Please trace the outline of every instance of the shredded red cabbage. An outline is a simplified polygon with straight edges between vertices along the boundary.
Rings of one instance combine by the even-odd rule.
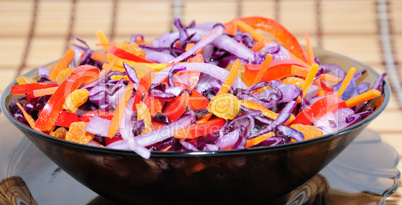
[[[243,102],[254,102],[276,113],[276,117],[267,117],[266,113],[243,104],[233,118],[220,122],[219,128],[207,134],[189,139],[177,138],[176,131],[186,127],[198,125],[204,118],[209,116],[212,108],[206,105],[197,107],[197,101],[209,101],[219,93],[230,73],[228,65],[237,60],[244,64],[262,64],[267,54],[273,54],[272,65],[280,66],[284,59],[292,59],[290,53],[283,45],[276,43],[266,43],[261,50],[253,50],[257,43],[251,34],[238,30],[233,34],[226,33],[224,25],[214,22],[197,24],[193,21],[188,25],[183,25],[180,19],[175,18],[173,22],[178,31],[165,33],[151,43],[144,43],[143,34],[132,34],[128,42],[138,45],[138,49],[146,54],[144,58],[155,63],[168,63],[164,69],[154,69],[157,73],[149,84],[149,91],[139,99],[137,95],[140,80],[135,69],[126,62],[113,67],[123,66],[123,71],[111,71],[95,81],[79,88],[89,90],[88,101],[81,105],[75,114],[79,117],[90,111],[114,111],[123,97],[129,97],[129,101],[119,122],[117,132],[110,143],[105,142],[109,139],[108,130],[112,120],[98,116],[91,117],[85,129],[96,136],[88,145],[117,149],[131,150],[145,158],[149,158],[152,151],[171,151],[180,152],[203,151],[216,151],[224,149],[246,149],[247,141],[271,132],[273,136],[257,143],[254,147],[278,145],[305,140],[304,134],[286,122],[327,95],[335,94],[344,82],[330,83],[318,80],[321,75],[328,74],[344,79],[347,73],[339,66],[334,64],[321,64],[310,89],[304,95],[300,85],[284,83],[283,79],[273,80],[269,82],[263,81],[248,86],[243,82],[245,70],[240,70],[227,94]],[[335,132],[357,123],[371,114],[374,110],[368,101],[351,108],[339,108],[316,118],[309,124],[325,134]],[[9,109],[16,120],[28,125],[27,121],[16,103],[21,103],[25,111],[36,120],[51,96],[47,95],[37,97],[27,94],[10,101]],[[366,82],[358,83],[367,71],[363,70],[354,75],[340,98],[345,101],[371,89],[382,91],[386,73],[380,75],[373,85]],[[96,52],[83,40],[74,36],[79,45],[73,44],[74,59],[68,66],[92,65],[101,69],[104,62],[93,60],[92,55]],[[185,92],[189,93],[188,103],[194,103],[197,109],[185,108],[184,114],[173,120],[163,111],[168,103]],[[148,106],[161,106],[159,111],[151,115],[152,131],[142,135],[146,127],[146,120],[136,120],[143,113],[137,113],[134,102],[144,101]],[[49,78],[49,69],[42,67],[38,69],[39,75],[37,82],[54,83]],[[188,59],[194,56],[198,51],[205,62],[197,63],[187,63]],[[134,85],[132,96],[123,96],[130,80]],[[161,105],[155,105],[146,101],[146,94],[158,99]],[[190,74],[183,71],[197,71],[196,82],[190,80]],[[129,80],[113,80],[111,76],[127,76]],[[158,64],[149,63],[148,67],[156,68]],[[213,114],[209,122],[219,117]],[[315,62],[320,65],[319,59],[315,56]],[[298,62],[301,67],[306,63]],[[193,82],[194,87],[187,87]],[[189,45],[194,45],[190,48],[185,48]]]

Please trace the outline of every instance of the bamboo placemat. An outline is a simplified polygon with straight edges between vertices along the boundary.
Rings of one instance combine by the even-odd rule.
[[[59,59],[68,47],[74,41],[73,35],[83,39],[93,48],[97,42],[95,32],[102,29],[111,41],[128,40],[131,33],[143,33],[146,39],[151,40],[165,32],[173,29],[172,20],[174,16],[180,17],[185,24],[193,20],[197,22],[215,21],[224,22],[228,21],[235,17],[258,15],[273,18],[279,21],[300,39],[304,45],[304,32],[308,33],[314,46],[340,53],[367,64],[379,72],[388,72],[387,78],[392,85],[393,93],[389,106],[382,115],[371,124],[369,128],[381,134],[382,139],[402,153],[402,107],[398,97],[402,95],[400,79],[402,79],[401,69],[402,35],[402,12],[402,1],[396,0],[307,0],[303,1],[293,0],[188,0],[151,0],[145,1],[128,0],[0,0],[0,94],[6,86],[20,74],[54,60]],[[387,204],[402,204],[402,190],[399,191],[387,199]]]

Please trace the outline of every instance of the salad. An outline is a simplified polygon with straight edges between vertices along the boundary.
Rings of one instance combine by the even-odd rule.
[[[336,64],[320,64],[320,60],[315,56],[307,33],[304,49],[295,36],[279,23],[272,19],[261,17],[243,17],[224,24],[213,22],[183,25],[179,18],[173,19],[177,31],[165,33],[153,41],[146,41],[142,34],[134,34],[126,41],[111,43],[101,31],[96,33],[99,42],[93,49],[83,40],[76,37],[77,44],[73,44],[59,61],[52,66],[38,68],[38,78],[19,76],[10,93],[17,96],[9,105],[10,111],[15,118],[33,129],[51,136],[72,142],[115,149],[131,150],[147,159],[153,151],[178,152],[232,150],[292,143],[314,138],[343,129],[360,121],[372,113],[373,109],[367,105],[368,101],[381,95],[385,73],[381,75],[373,85],[365,82],[357,83],[366,71],[357,72],[353,67],[346,72]]]

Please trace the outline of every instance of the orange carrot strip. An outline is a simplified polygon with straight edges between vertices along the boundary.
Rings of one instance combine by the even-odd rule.
[[[231,33],[229,34],[235,35],[237,28],[236,19],[233,19],[232,21],[232,25],[229,30],[224,31],[227,33]]]
[[[219,150],[231,150],[232,149],[234,145],[230,145],[229,147],[224,147]]]
[[[261,104],[253,101],[244,100],[240,100],[240,104],[245,107],[253,110],[257,110],[261,111],[261,113],[266,117],[275,120],[279,115],[279,114],[270,110]],[[290,117],[286,123],[283,123],[286,125],[292,122],[295,118],[296,117],[292,114],[291,113]]]
[[[195,44],[196,43],[189,43],[187,44],[186,45],[185,51],[186,50],[187,51],[191,49]],[[200,54],[202,52],[203,48],[204,47],[201,48],[194,53],[196,54]],[[206,35],[202,38],[206,38],[204,37],[208,35]]]
[[[270,43],[274,42],[262,34],[260,33],[252,27],[244,22],[240,20],[234,20],[233,23],[238,28],[244,32],[250,33],[254,40],[257,41],[257,42],[251,50],[259,51],[260,50],[264,47],[266,43]]]
[[[212,114],[211,112],[201,117],[196,123],[196,124],[200,124],[205,123],[212,117],[213,113]]]
[[[68,66],[74,58],[75,57],[75,53],[70,47],[66,52],[62,58],[55,67],[49,75],[49,77],[51,81],[55,81],[56,78],[60,71]]]
[[[306,42],[306,46],[307,62],[310,65],[312,65],[314,62],[315,64],[313,49],[309,38],[307,33],[305,33]]]
[[[152,45],[154,43],[151,41],[149,42],[137,43],[140,45]]]
[[[267,38],[263,38],[261,41],[257,41],[257,43],[250,49],[252,50],[259,51],[263,48],[264,48],[266,44],[272,42],[271,40]]]
[[[134,88],[134,84],[130,81],[126,87],[124,91],[123,96],[121,97],[115,110],[110,124],[108,130],[108,136],[111,138],[113,138],[119,128],[119,125],[124,115],[124,113],[126,106],[128,102],[131,97]]]
[[[244,32],[251,34],[251,35],[255,41],[261,41],[265,38],[267,38],[264,35],[258,32],[252,27],[246,23],[238,19],[233,22],[237,25],[237,28]]]
[[[37,131],[41,132],[40,130],[35,127],[35,121],[25,110],[22,105],[18,102],[16,103],[18,107],[19,107],[27,121],[28,121],[28,123],[31,127],[32,128]]]
[[[186,61],[189,63],[204,63],[204,60],[202,54],[196,54],[195,56],[191,57]]]
[[[302,87],[303,95],[304,98],[307,93],[310,87],[313,82],[316,75],[318,71],[319,66],[317,65],[319,64],[313,64],[310,69],[310,70],[307,75],[304,83]]]
[[[143,38],[140,36],[136,36],[135,41],[137,44],[142,43],[144,43]]]
[[[35,97],[41,97],[41,96],[54,94],[54,92],[59,88],[57,87],[52,87],[50,88],[38,89],[33,91],[34,98]]]
[[[272,54],[267,54],[262,66],[254,80],[253,84],[255,84],[261,81],[263,76],[267,70],[272,60],[273,56]]]
[[[302,67],[298,66],[292,65],[292,71],[291,71],[293,75],[301,77],[306,78],[309,72],[309,68]],[[321,74],[320,77],[320,79],[325,81],[333,83],[337,83],[341,81],[342,79],[332,75],[328,74]]]
[[[224,94],[228,92],[230,89],[233,83],[237,76],[239,68],[241,67],[241,62],[237,59],[233,64],[230,72],[225,80],[222,85],[220,89],[217,94],[218,95]]]
[[[102,45],[104,50],[106,51],[108,50],[110,45],[109,46],[109,42],[105,34],[101,31],[97,31],[96,34],[96,36]]]
[[[254,138],[250,139],[249,138],[246,142],[245,148],[249,148],[259,144],[262,142],[275,135],[273,132],[269,132],[267,133]]]
[[[116,47],[116,43],[112,43],[111,42],[107,43],[96,43],[95,46],[108,46],[115,45]]]
[[[137,114],[137,121],[139,121],[143,120],[145,125],[145,128],[141,134],[145,134],[151,132],[152,130],[152,117],[150,113],[149,109],[146,104],[142,101],[140,101],[140,102],[136,104]]]
[[[350,82],[353,76],[356,71],[356,70],[353,66],[348,72],[343,81],[340,88],[339,89],[337,95],[339,97],[341,97],[343,93],[346,89]]]
[[[186,50],[187,51],[192,48],[195,44],[196,43],[189,43],[187,44],[186,45],[185,51]]]
[[[97,50],[95,50],[91,56],[92,59],[96,61],[105,62],[107,62],[106,54],[104,52]]]
[[[160,150],[160,151],[164,151],[164,152],[168,150],[173,146],[170,145],[166,147]]]
[[[230,72],[226,78],[216,96],[224,94],[228,92],[237,76],[239,68],[241,67],[241,62],[237,59],[233,64]],[[205,123],[211,118],[213,114],[211,113],[209,113],[205,115],[198,120],[197,123]]]
[[[349,99],[345,101],[346,105],[346,107],[350,108],[355,106],[366,101],[373,99],[380,96],[381,94],[381,92],[377,90],[373,89],[372,89]]]

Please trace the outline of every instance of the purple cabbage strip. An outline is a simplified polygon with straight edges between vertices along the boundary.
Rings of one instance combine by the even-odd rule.
[[[123,139],[127,144],[129,149],[135,152],[142,157],[146,159],[150,158],[150,150],[142,146],[138,145],[135,137],[134,136],[134,131],[135,133],[134,127],[138,128],[139,126],[134,125],[139,122],[131,120],[134,113],[132,109],[132,106],[134,102],[134,98],[131,98],[128,103],[125,109],[123,116],[123,120],[120,122],[119,127],[119,132],[121,135]]]
[[[214,50],[214,46],[210,44],[207,45],[206,44],[201,53],[205,62],[209,62],[213,54]]]
[[[255,84],[252,85],[248,90],[249,92],[260,89],[261,88],[268,86],[270,86],[273,84],[269,84],[271,83],[264,81],[260,81],[262,82],[259,82]]]
[[[355,73],[354,76],[355,80],[357,80],[361,78],[362,76],[363,75],[368,71],[365,69],[360,71]]]
[[[81,58],[82,53],[80,48],[76,47],[74,47],[73,50],[75,53],[74,59],[73,59],[69,65],[69,67],[77,67],[77,65],[78,65]]]
[[[167,77],[169,86],[174,87],[175,87],[175,84],[173,82],[173,76],[177,73],[183,71],[187,70],[185,69],[187,68],[183,66],[179,66],[176,64],[177,65],[173,65],[171,69],[170,69]]]
[[[286,143],[286,141],[283,137],[279,137],[273,136],[262,142],[258,145],[257,146],[257,147],[264,146],[273,146],[281,144]]]
[[[292,138],[297,141],[303,141],[304,139],[304,135],[300,132],[294,129],[287,126],[281,125],[280,125],[276,128],[275,133],[275,134],[279,136],[283,136]]]
[[[340,108],[334,112],[329,112],[320,117],[316,118],[313,122],[314,126],[315,126],[324,132],[325,134],[330,133],[334,133],[349,126],[349,123],[346,122],[346,118],[351,115],[355,113],[352,109],[348,108]]]
[[[237,142],[240,137],[240,131],[241,130],[237,129],[233,131],[232,131],[227,134],[220,137],[216,140],[214,144],[222,149],[233,145]]]
[[[187,71],[198,71],[202,73],[208,74],[223,82],[226,78],[229,73],[230,72],[226,70],[219,67],[218,66],[205,63],[182,63],[179,65],[186,67]],[[154,83],[158,83],[162,81],[165,77],[166,78],[169,72],[172,67],[167,67],[156,74],[154,78]],[[248,87],[238,78],[236,78],[232,86],[233,89],[240,88],[242,88],[247,89]]]
[[[41,76],[49,76],[49,69],[45,67],[39,67],[38,70],[38,75]]]
[[[279,114],[277,118],[272,123],[255,133],[254,133],[249,137],[250,139],[267,133],[271,131],[278,126],[284,124],[290,117],[291,112],[292,112],[296,105],[296,101],[292,101],[286,104],[286,105]]]
[[[238,93],[237,92],[236,96],[238,99],[243,100],[247,100],[259,103],[263,105],[265,106],[263,107],[272,107],[272,104],[269,102],[260,100],[257,96],[251,93],[251,92],[242,91]]]
[[[346,101],[348,99],[357,95],[358,95],[358,89],[356,81],[356,80],[353,76],[350,81],[343,94],[342,95],[342,100]],[[333,88],[336,92],[341,87],[343,80],[334,86],[333,87]]]
[[[123,85],[119,86],[118,90],[111,95],[108,95],[108,103],[115,109],[116,109],[118,104],[120,100],[123,96],[126,86],[125,84],[121,84]],[[117,83],[116,85],[118,85]]]
[[[319,66],[319,70],[316,77],[318,77],[322,74],[328,73],[329,72],[333,74],[334,75],[339,78],[344,79],[346,75],[345,71],[339,66],[335,64],[324,64]]]
[[[170,124],[159,129],[146,134],[141,135],[136,137],[136,139],[138,146],[146,147],[156,143],[167,139],[173,136],[173,130],[178,129],[192,125],[195,121],[195,117],[194,113],[190,112],[188,112],[176,121]]]
[[[350,126],[356,123],[361,121],[363,119],[370,115],[373,111],[374,110],[370,107],[367,107],[369,108],[365,111],[358,113],[353,114],[346,117],[346,120],[345,120],[348,125],[349,126]]]
[[[234,39],[240,43],[244,44],[246,47],[251,48],[256,44],[256,41],[253,40],[253,38],[250,33],[245,33],[241,31],[236,31],[236,33],[234,37]]]
[[[380,75],[373,85],[372,89],[374,89],[380,91],[382,90],[382,85],[384,81],[384,79],[386,75],[386,73],[382,73],[384,74]]]
[[[257,53],[259,54],[261,58],[265,58],[265,57],[268,53],[273,55],[273,60],[282,59],[291,59],[290,52],[285,48],[279,44],[273,43],[267,43],[264,48],[263,48]]]
[[[129,65],[125,62],[123,62],[123,66],[125,69],[127,75],[130,80],[134,85],[135,88],[138,89],[138,85],[140,80],[138,77],[136,72],[134,68]]]
[[[173,87],[169,89],[165,84],[152,84],[150,90],[151,95],[158,98],[165,99],[170,99],[176,97],[182,90],[182,88],[183,87]],[[181,89],[181,90],[177,90],[180,89]]]
[[[93,117],[92,117],[85,128],[85,131],[87,131],[91,133],[105,137],[109,136],[108,135],[108,129],[111,122],[111,120],[100,118],[102,117],[95,116]]]
[[[175,17],[174,20],[174,24],[178,30],[179,34],[179,42],[182,44],[189,36],[186,30],[182,24],[179,18]]]
[[[199,151],[197,147],[193,144],[190,142],[188,142],[184,140],[179,140],[180,144],[186,149],[190,151]]]
[[[239,58],[245,59],[246,61],[253,62],[255,61],[254,52],[248,48],[244,45],[239,43],[235,40],[227,35],[224,34],[219,37],[212,42],[215,47],[225,50],[231,53]]]
[[[294,85],[290,84],[281,84],[277,87],[273,86],[263,92],[256,95],[259,100],[266,102],[264,104],[268,109],[273,107],[280,103],[287,102],[289,102],[293,100],[301,95],[301,89],[298,87]]]
[[[219,150],[219,146],[212,144],[205,144],[204,148],[203,146],[203,151],[218,151]]]
[[[202,39],[198,42],[191,48],[187,51],[183,53],[179,56],[170,62],[174,64],[178,63],[184,60],[192,55],[197,51],[206,45],[212,42],[222,35],[224,31],[224,27],[220,26],[216,26],[213,33]]]
[[[357,87],[357,93],[360,94],[361,94],[369,90],[370,88],[370,83],[368,82],[364,82],[360,83]]]
[[[308,101],[312,100],[316,95],[317,97],[318,90],[319,92],[319,87],[314,85],[311,85],[310,89],[309,89],[304,98],[306,98],[304,99]]]
[[[106,146],[104,147],[114,149],[126,150],[130,150],[130,149],[127,142],[123,140],[119,140],[114,142],[113,142]]]
[[[265,126],[270,124],[273,123],[274,120],[264,117],[258,116],[256,116],[255,119],[256,120],[260,123],[257,124],[265,125]]]
[[[160,63],[167,63],[173,60],[174,58],[170,53],[166,53],[162,51],[157,51],[150,49],[145,49],[145,48],[143,49],[146,53],[145,59],[149,60],[153,62]]]
[[[245,125],[248,125],[246,126],[242,126],[244,127],[242,132],[238,141],[234,144],[232,149],[241,149],[245,148],[248,137],[249,136],[251,135],[253,130],[255,126],[255,122],[253,117],[251,116],[253,115],[246,115],[249,123]]]

